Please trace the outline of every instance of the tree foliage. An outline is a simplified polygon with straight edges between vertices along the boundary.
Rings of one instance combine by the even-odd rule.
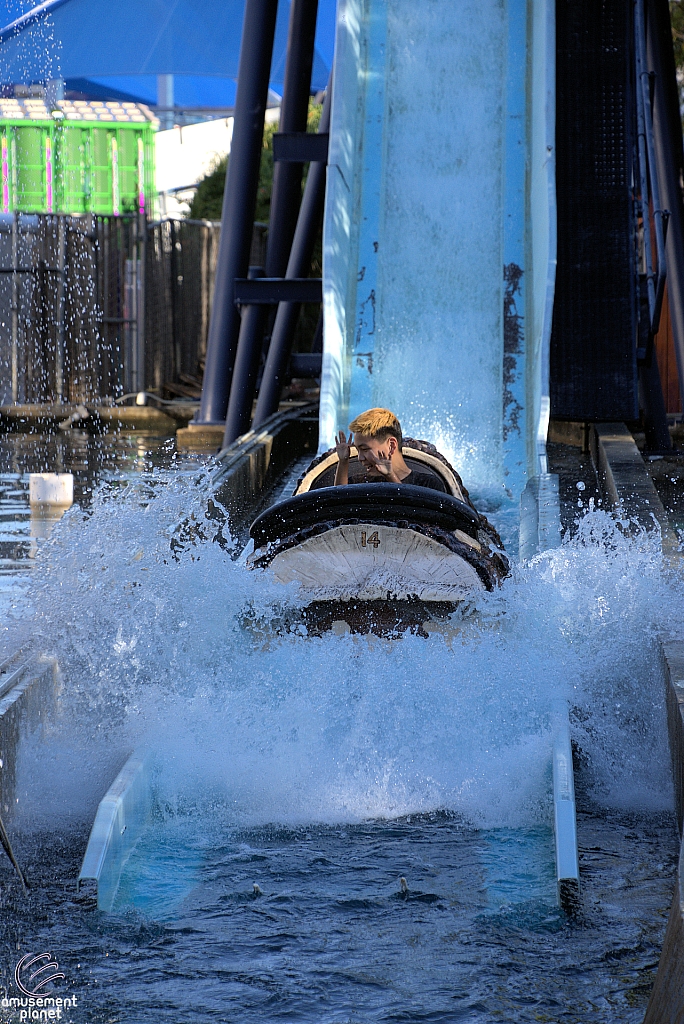
[[[192,219],[220,220],[229,157],[224,156],[217,161],[205,177],[201,180],[190,205],[188,217]],[[265,124],[264,129],[255,214],[255,221],[265,223],[269,221],[273,173],[273,136],[278,130],[278,122]],[[307,119],[307,130],[313,132],[318,130],[322,107],[310,101]]]
[[[677,0],[670,0],[669,6],[672,29],[675,62],[678,73],[678,78],[684,71],[684,6]]]

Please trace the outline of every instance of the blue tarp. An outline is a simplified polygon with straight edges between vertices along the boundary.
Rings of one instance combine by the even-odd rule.
[[[210,79],[236,79],[245,0],[110,0],[55,0],[40,6],[49,9],[47,16],[37,18],[25,29],[0,43],[0,82],[29,82],[57,78],[93,78],[102,84],[136,95],[144,95],[151,101],[157,91],[148,89],[157,73],[189,77],[186,84],[178,77],[174,86],[177,105],[231,105],[235,89],[226,82],[226,95]],[[313,90],[325,88],[332,60],[335,0],[319,0],[319,20],[312,83]],[[289,2],[280,0],[271,78],[273,88],[282,87],[286,51]],[[0,0],[0,15],[5,26],[28,11],[32,5]]]

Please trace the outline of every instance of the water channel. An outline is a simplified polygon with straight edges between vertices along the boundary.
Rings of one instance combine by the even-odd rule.
[[[65,975],[62,992],[78,998],[62,1019],[86,1024],[289,1020],[319,1022],[474,1021],[638,1022],[642,1020],[669,911],[678,848],[656,630],[675,630],[681,587],[663,574],[656,544],[646,536],[627,537],[611,516],[591,505],[592,483],[584,467],[567,454],[564,546],[516,569],[504,586],[427,638],[281,635],[269,626],[284,602],[297,602],[297,594],[243,569],[222,513],[211,500],[211,460],[177,453],[169,439],[141,436],[106,440],[76,433],[70,437],[7,435],[0,439],[3,651],[30,641],[58,659],[63,679],[56,714],[22,753],[17,796],[7,823],[31,887],[24,896],[7,862],[0,862],[0,991],[10,995],[13,964],[27,951],[51,950]],[[158,763],[156,821],[132,855],[112,914],[102,914],[76,892],[75,882],[98,801],[131,751],[152,748]],[[561,701],[569,702],[575,748],[582,899],[578,914],[569,917],[556,906],[546,757],[553,714]],[[26,472],[56,468],[75,472],[76,504],[51,531],[30,517]]]

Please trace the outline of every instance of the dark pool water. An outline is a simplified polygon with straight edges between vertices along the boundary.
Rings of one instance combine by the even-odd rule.
[[[497,838],[503,847],[492,865],[492,836],[468,828],[448,814],[340,827],[263,828],[223,834],[215,821],[176,824],[161,854],[173,862],[165,892],[157,875],[147,892],[173,908],[171,921],[137,910],[104,916],[78,900],[73,889],[86,833],[24,837],[16,842],[33,887],[23,898],[6,867],[1,868],[0,983],[12,992],[11,968],[25,951],[51,951],[67,977],[60,992],[77,995],[78,1006],[63,1019],[94,1024],[212,1021],[393,1022],[434,1021],[511,1022],[641,1022],[656,968],[670,901],[677,846],[676,824],[670,815],[612,813],[584,808],[578,816],[583,891],[580,912],[571,919],[551,904],[547,877],[526,882],[521,874],[500,905],[487,891],[519,854],[544,836],[509,833]],[[177,843],[184,833],[183,864],[179,870]],[[400,894],[399,875],[407,878],[409,896]]]

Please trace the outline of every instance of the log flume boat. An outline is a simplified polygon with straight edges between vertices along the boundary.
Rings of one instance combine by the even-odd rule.
[[[429,619],[442,618],[483,590],[493,590],[509,572],[509,564],[498,533],[473,504],[458,473],[430,442],[405,438],[401,450],[408,468],[436,481],[433,487],[369,481],[353,447],[351,451],[348,486],[333,486],[338,457],[334,449],[315,458],[298,482],[293,496],[268,508],[257,517],[249,530],[255,547],[247,563],[252,569],[266,569],[282,583],[297,581],[310,602],[303,617],[317,632],[343,622],[353,631],[419,628]]]

